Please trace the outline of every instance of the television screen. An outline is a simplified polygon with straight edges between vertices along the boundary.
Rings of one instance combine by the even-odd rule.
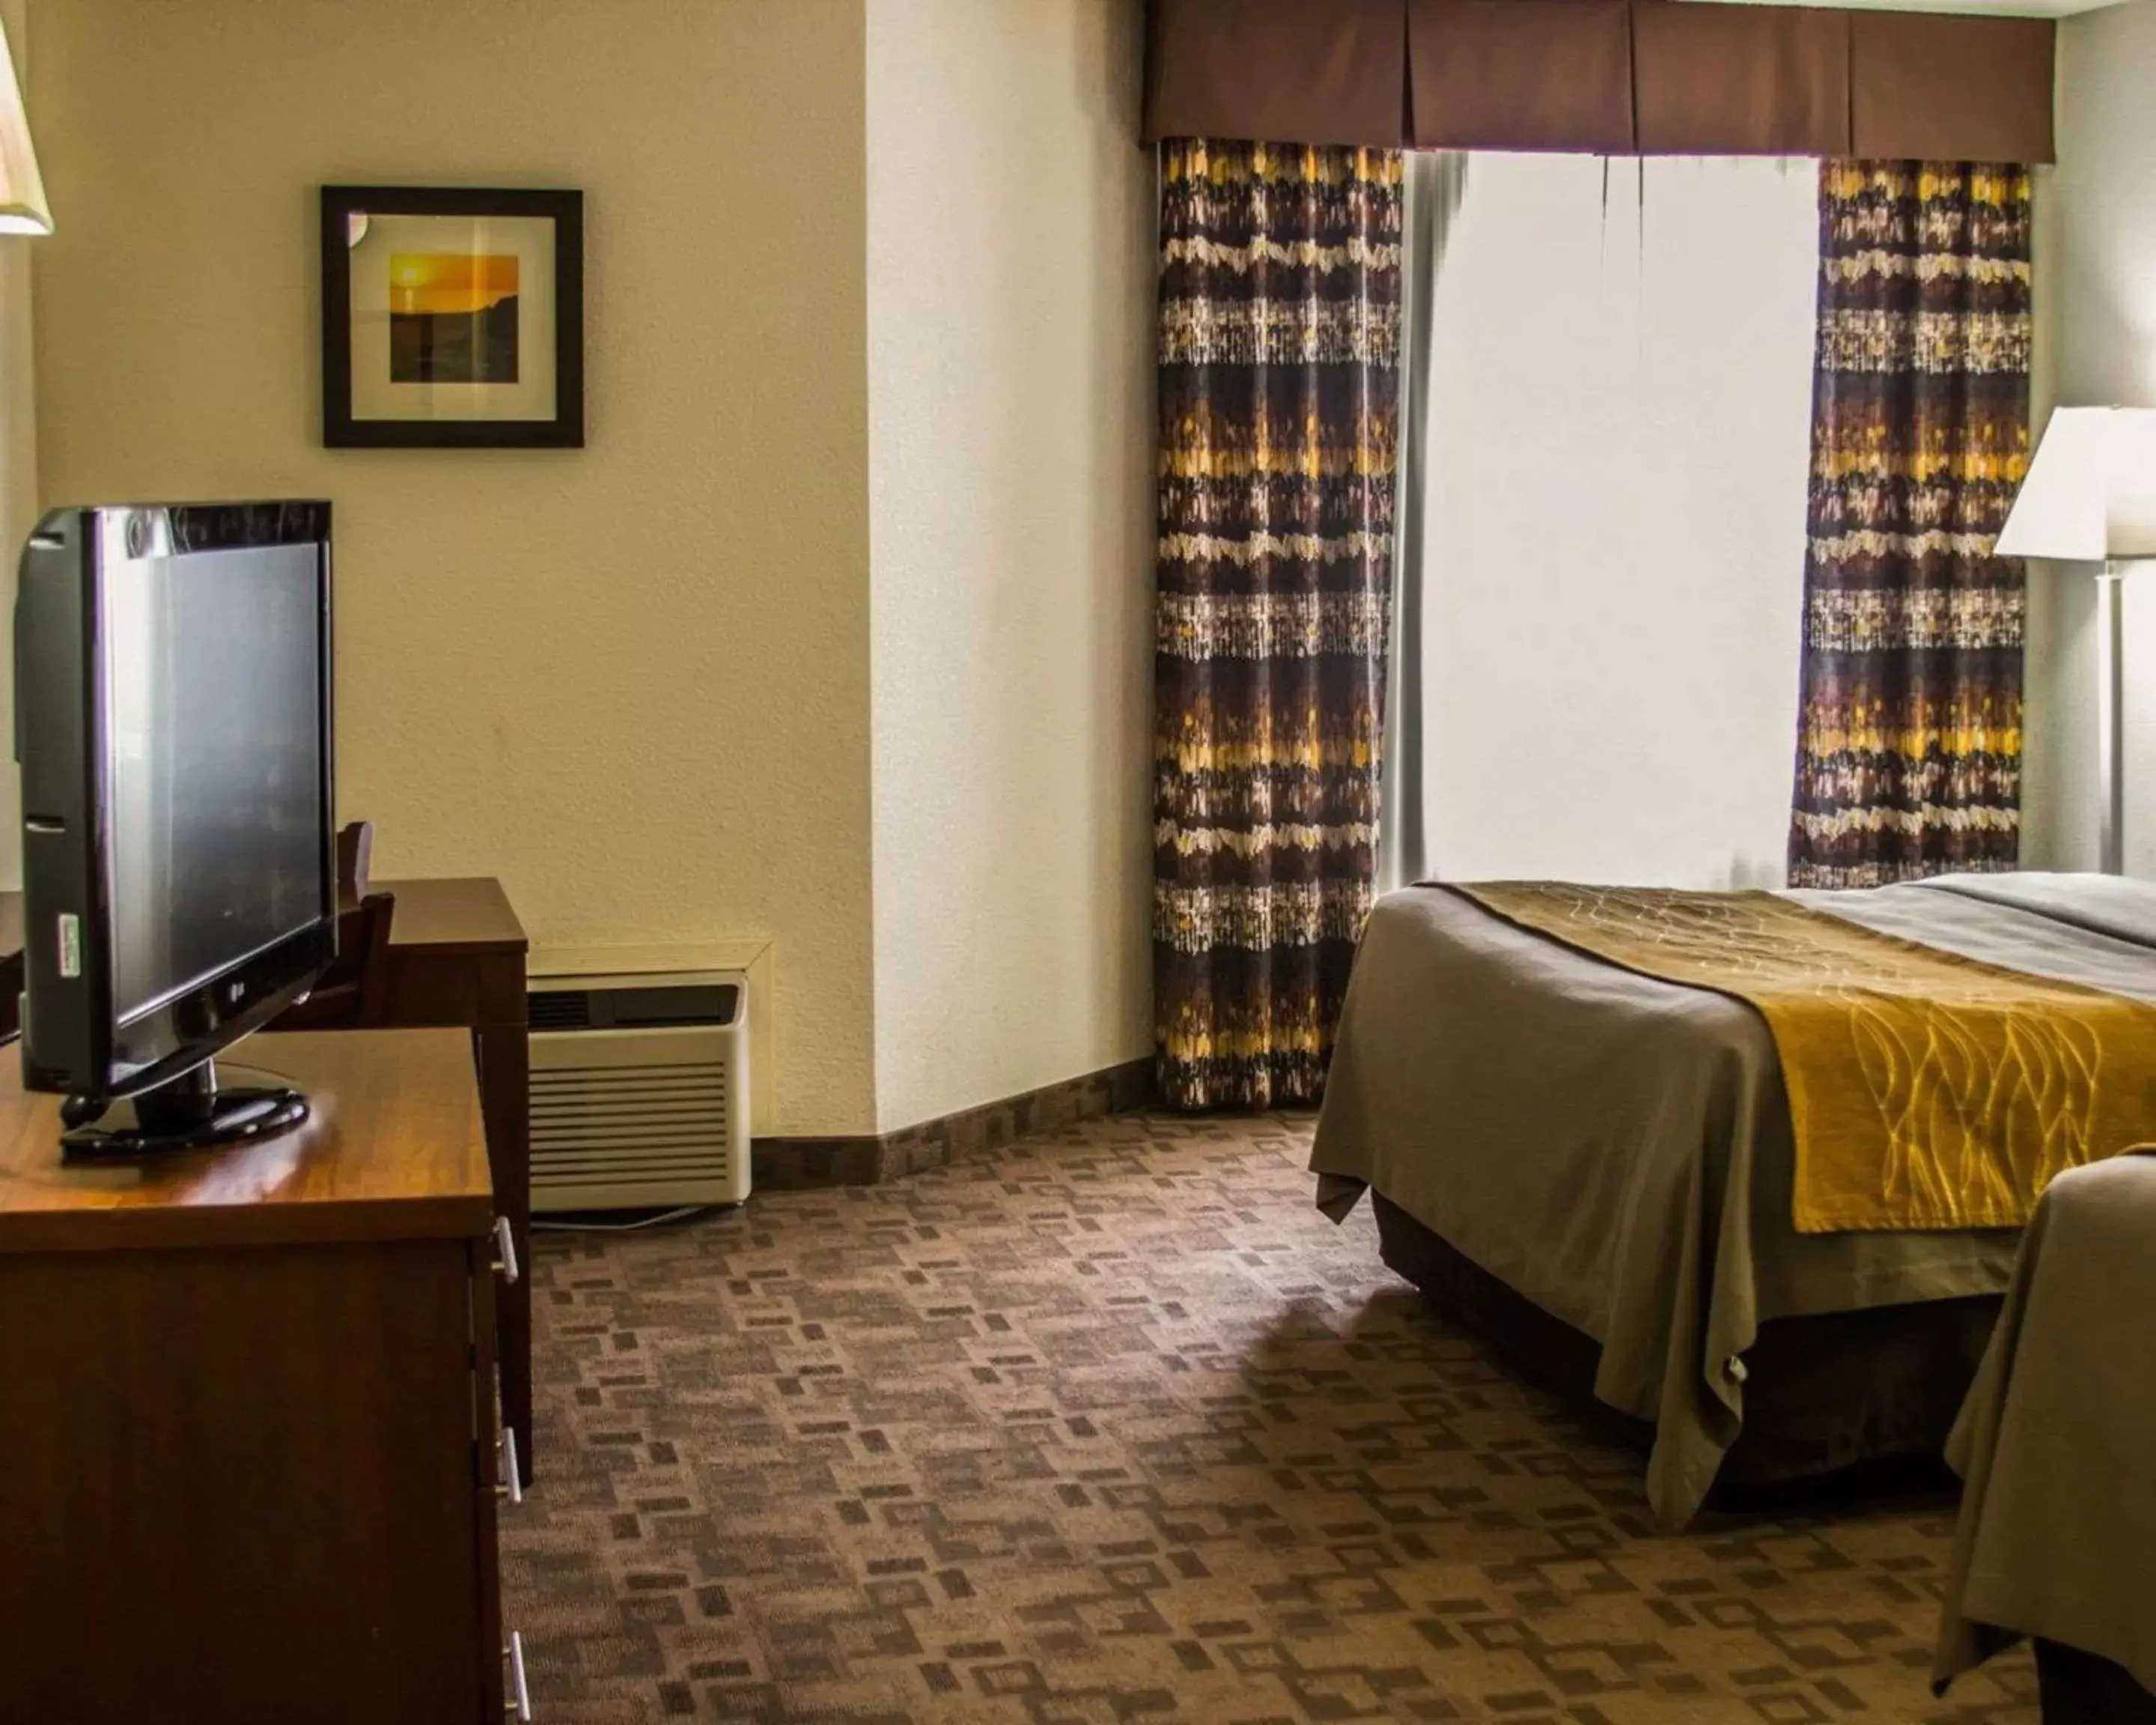
[[[279,547],[123,559],[107,567],[104,584],[105,679],[108,692],[114,1010],[124,1024],[311,926],[321,915],[322,809],[314,547]]]

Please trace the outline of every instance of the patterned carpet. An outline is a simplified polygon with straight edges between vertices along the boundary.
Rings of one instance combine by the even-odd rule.
[[[1435,1313],[1380,1266],[1367,1214],[1337,1230],[1310,1209],[1306,1121],[1120,1116],[1032,1139],[886,1187],[761,1195],[742,1211],[645,1235],[549,1237],[535,1265],[542,1483],[505,1522],[506,1616],[524,1632],[538,1715],[555,1725],[674,1720],[1065,1722],[1563,1721],[1574,1725],[1863,1720],[2034,1723],[2033,1669],[2019,1656],[1967,1678],[1947,1703],[1931,1700],[1924,1680],[1949,1522],[1935,1504],[1658,1532],[1645,1515],[1638,1463]]]

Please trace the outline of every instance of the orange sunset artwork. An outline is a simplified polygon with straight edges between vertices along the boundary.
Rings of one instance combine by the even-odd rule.
[[[391,382],[403,383],[515,383],[518,378],[519,259],[512,255],[424,253],[393,254],[388,260]]]

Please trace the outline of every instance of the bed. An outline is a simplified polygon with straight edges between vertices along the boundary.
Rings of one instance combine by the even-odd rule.
[[[1782,1065],[1767,1021],[1739,999],[1625,969],[1513,923],[1456,891],[1430,884],[1387,896],[1368,920],[1348,993],[1313,1151],[1320,1206],[1338,1219],[1369,1192],[1387,1263],[1565,1389],[1650,1442],[1646,1487],[1658,1516],[1682,1526],[1719,1481],[1767,1485],[1939,1449],[1977,1365],[2012,1266],[2018,1231],[2004,1228],[1799,1234],[1792,1219],[1796,1151]],[[1847,923],[1994,967],[2156,1004],[2156,886],[2112,877],[2024,874],[1956,877],[1863,891],[1784,896]]]

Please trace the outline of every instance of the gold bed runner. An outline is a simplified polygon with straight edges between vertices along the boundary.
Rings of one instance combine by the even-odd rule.
[[[1578,886],[1563,883],[1489,883],[1452,888],[1506,920],[1637,973],[1717,991],[1750,1004],[1767,1019],[1780,1055],[1795,1137],[1794,1224],[1801,1232],[2020,1226],[2056,1173],[2144,1142],[2156,1117],[2156,1006],[2084,987],[2025,975],[1860,927],[1763,891],[1713,892]]]

